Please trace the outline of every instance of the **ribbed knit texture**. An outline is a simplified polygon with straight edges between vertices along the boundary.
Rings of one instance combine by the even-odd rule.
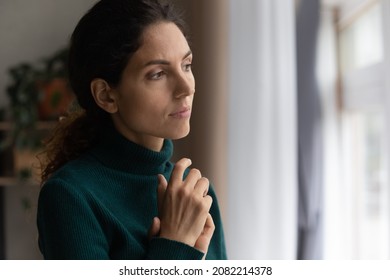
[[[154,152],[129,141],[111,127],[103,130],[101,134],[101,141],[94,147],[76,160],[69,162],[56,172],[44,185],[39,196],[37,221],[39,233],[39,247],[45,259],[202,259],[203,253],[183,243],[156,237],[148,240],[147,233],[153,219],[157,214],[157,174],[162,174],[169,180],[174,165],[170,161],[173,151],[173,146],[171,140],[165,140],[162,152]],[[206,259],[226,259],[226,252],[221,219],[214,191],[211,186],[209,193],[213,199],[213,204],[210,211],[216,227],[208,252]]]

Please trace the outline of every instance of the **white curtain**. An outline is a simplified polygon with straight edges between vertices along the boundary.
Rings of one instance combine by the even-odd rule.
[[[229,259],[295,259],[297,251],[297,187],[296,82],[295,41],[295,13],[293,0],[230,0],[229,53],[229,126],[228,151],[229,165],[228,180],[229,184],[226,232]]]
[[[324,222],[324,259],[351,258],[346,252],[350,251],[351,247],[349,227],[349,221],[345,210],[349,202],[348,197],[351,197],[348,190],[343,182],[343,176],[342,152],[341,148],[342,144],[341,131],[341,113],[337,106],[336,93],[337,71],[337,47],[336,28],[334,24],[334,15],[332,7],[322,6],[317,57],[317,75],[319,84],[323,114],[324,168]]]
[[[384,46],[385,52],[384,50],[385,62],[385,77],[390,77],[390,27],[389,29],[390,23],[390,0],[382,0],[383,10],[383,18]],[[390,79],[387,78],[385,88],[386,86],[386,109],[387,107],[386,114],[386,135],[387,143],[390,143]],[[387,161],[386,171],[390,174],[390,149],[388,148],[386,157]],[[387,203],[387,209],[388,217],[390,217],[390,194],[389,192],[386,199]],[[388,227],[387,232],[389,237],[390,233],[390,227]],[[388,252],[390,252],[390,248],[388,248]],[[388,224],[390,225],[390,219]],[[390,145],[386,146],[389,147]]]

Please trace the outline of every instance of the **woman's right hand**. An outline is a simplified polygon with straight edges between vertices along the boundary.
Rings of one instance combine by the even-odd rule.
[[[175,166],[168,184],[163,175],[159,175],[158,197],[158,201],[160,224],[160,232],[159,236],[165,238],[184,243],[206,253],[215,228],[212,217],[209,213],[213,199],[208,194],[209,182],[207,178],[202,177],[200,171],[196,169],[191,169],[184,181],[183,176],[185,171],[191,164],[191,160],[185,158],[178,161]]]

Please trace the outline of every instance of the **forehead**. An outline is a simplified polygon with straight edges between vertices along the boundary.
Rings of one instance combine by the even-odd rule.
[[[182,59],[183,57],[190,49],[187,41],[180,29],[173,23],[167,22],[160,22],[147,27],[144,31],[142,36],[140,48],[136,51],[132,57],[133,62],[139,64],[139,63],[143,64],[155,59],[161,59],[169,61],[173,61],[177,59]]]

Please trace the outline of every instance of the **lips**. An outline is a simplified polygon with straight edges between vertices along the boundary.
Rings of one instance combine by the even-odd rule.
[[[182,107],[177,111],[173,113],[172,113],[168,116],[179,119],[188,118],[191,116],[191,108],[189,107]]]

